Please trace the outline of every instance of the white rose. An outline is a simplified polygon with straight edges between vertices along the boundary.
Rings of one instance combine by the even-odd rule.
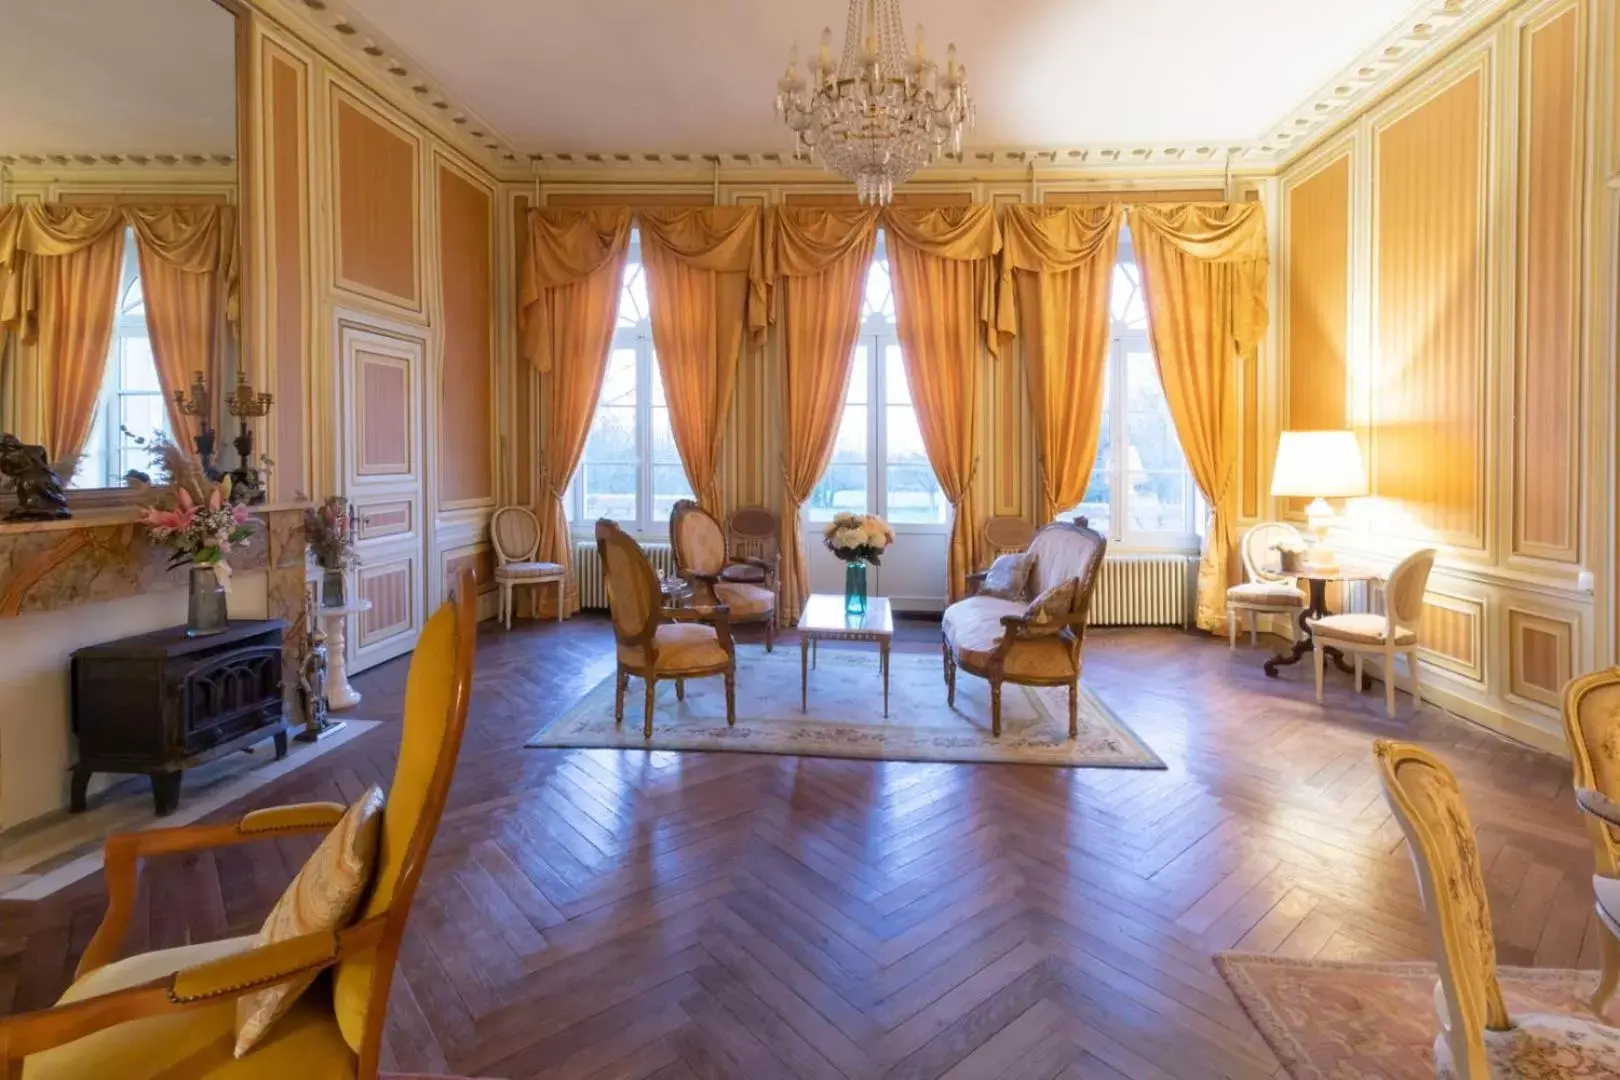
[[[865,534],[857,527],[840,529],[834,541],[838,547],[848,549],[858,548],[865,543]]]

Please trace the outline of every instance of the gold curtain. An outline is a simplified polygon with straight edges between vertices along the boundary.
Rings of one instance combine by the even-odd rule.
[[[538,559],[561,564],[567,572],[563,614],[573,614],[579,607],[578,581],[572,571],[571,543],[564,496],[583,454],[602,384],[616,320],[630,229],[629,209],[605,208],[535,208],[528,212],[528,243],[520,279],[519,320],[525,352],[540,374],[543,411],[538,431],[541,459],[539,522],[542,531]]]
[[[1101,427],[1110,327],[1109,289],[1117,253],[1120,215],[1111,205],[1061,207],[1017,204],[1008,207],[1003,223],[1001,305],[1016,295],[1019,333],[1042,484],[1042,523],[1080,502],[1088,486]]]
[[[115,318],[123,255],[123,230],[109,229],[72,253],[40,259],[37,269],[37,305],[33,312],[37,347],[47,392],[42,442],[52,463],[78,459],[94,424],[96,406],[105,371]]]
[[[933,208],[888,207],[882,215],[896,300],[898,334],[912,398],[930,463],[953,512],[947,565],[949,598],[954,601],[965,593],[966,575],[976,569],[978,532],[970,494],[977,467],[978,361],[981,342],[997,357],[1000,331],[1012,329],[997,310],[995,258],[1002,244],[992,205],[981,205]]]
[[[1217,632],[1224,626],[1225,592],[1233,573],[1235,477],[1237,456],[1236,359],[1252,357],[1267,324],[1266,282],[1268,255],[1263,209],[1259,204],[1196,204],[1135,206],[1129,212],[1135,256],[1141,272],[1152,346],[1176,431],[1192,473],[1211,508],[1198,582],[1198,626]]]
[[[777,322],[783,367],[782,378],[783,468],[784,490],[781,545],[782,620],[789,625],[795,622],[810,594],[808,563],[802,534],[801,509],[828,466],[835,444],[861,316],[865,276],[875,247],[876,211],[862,209],[777,208],[769,216],[768,271],[778,309]]]
[[[732,400],[746,326],[751,345],[762,344],[766,328],[768,290],[764,262],[763,228],[760,208],[731,206],[642,210],[640,214],[642,260],[646,270],[653,336],[673,434],[688,480],[701,506],[718,517],[724,511],[717,483],[720,447]]]
[[[174,401],[174,392],[185,389],[196,372],[217,372],[216,358],[224,352],[226,316],[236,289],[235,211],[230,206],[180,206],[160,208],[127,207],[126,213],[135,233],[148,327],[159,381],[164,390],[169,419],[177,444],[188,448],[199,429],[201,418],[183,412]]]

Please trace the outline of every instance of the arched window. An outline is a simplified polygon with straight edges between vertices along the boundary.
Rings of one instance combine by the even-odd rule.
[[[860,336],[855,346],[844,406],[831,463],[811,495],[805,514],[810,521],[828,521],[838,512],[877,513],[899,526],[944,526],[950,511],[926,454],[909,388],[897,334],[893,286],[881,234],[866,279]]]
[[[633,231],[624,271],[616,327],[602,387],[580,468],[571,486],[570,509],[574,522],[585,526],[604,516],[633,532],[648,534],[664,531],[674,502],[693,497],[674,441],[652,334],[645,270],[641,257],[638,231]]]
[[[147,450],[133,440],[169,435],[170,427],[164,393],[157,374],[147,325],[137,247],[132,230],[126,230],[119,291],[113,332],[93,426],[70,485],[79,489],[123,485],[128,470],[150,471],[151,464]]]
[[[1078,514],[1087,516],[1092,526],[1128,548],[1197,550],[1203,526],[1203,501],[1191,477],[1173,425],[1149,339],[1146,308],[1128,229],[1123,229],[1110,292],[1111,331],[1102,426],[1090,483],[1082,504],[1058,515],[1065,520]]]

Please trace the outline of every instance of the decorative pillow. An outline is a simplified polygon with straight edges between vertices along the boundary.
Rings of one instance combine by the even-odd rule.
[[[1063,628],[1063,624],[1051,622],[1053,618],[1068,615],[1074,606],[1076,590],[1080,587],[1078,579],[1069,578],[1042,593],[1028,604],[1023,613],[1024,618],[1031,622],[1027,632],[1035,634],[1058,634]]]
[[[383,791],[374,784],[349,809],[323,840],[287,888],[261,928],[255,944],[261,946],[324,930],[338,930],[349,924],[372,877],[378,846],[384,799]],[[262,1040],[272,1025],[286,1013],[315,979],[311,976],[285,982],[237,999],[235,1056],[240,1059]]]
[[[1017,601],[1022,601],[1034,563],[1033,557],[1027,553],[1010,553],[997,556],[988,569],[977,595]]]

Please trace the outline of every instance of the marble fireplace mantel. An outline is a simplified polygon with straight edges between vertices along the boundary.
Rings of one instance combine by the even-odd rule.
[[[90,508],[65,521],[0,524],[0,654],[7,658],[0,666],[0,830],[67,806],[68,772],[77,755],[71,730],[70,656],[76,648],[185,622],[187,571],[167,568],[169,550],[150,544],[135,507]],[[281,618],[288,624],[284,639],[284,698],[288,717],[296,724],[302,719],[297,696],[297,663],[305,644],[306,562],[303,517],[307,502],[252,507],[262,524],[250,540],[230,553],[233,572],[229,609],[232,618]]]

